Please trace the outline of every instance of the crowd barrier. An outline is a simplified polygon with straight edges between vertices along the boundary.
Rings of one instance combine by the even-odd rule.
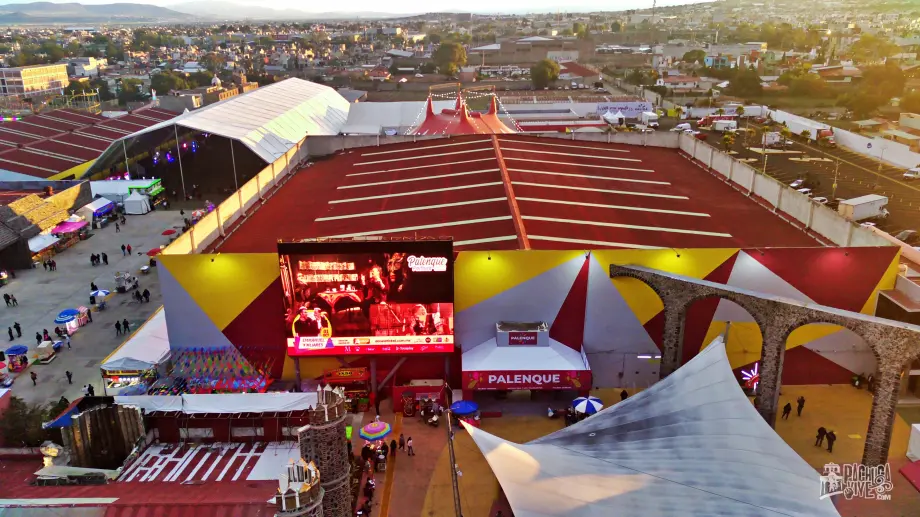
[[[715,173],[721,176],[738,190],[750,196],[757,196],[782,217],[820,236],[827,241],[839,246],[882,246],[899,245],[896,239],[883,237],[882,232],[856,225],[846,219],[827,207],[814,202],[806,196],[728,155],[691,135],[681,133],[679,146],[682,151]]]

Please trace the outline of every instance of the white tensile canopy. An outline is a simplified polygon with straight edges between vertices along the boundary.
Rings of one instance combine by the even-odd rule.
[[[166,326],[165,311],[161,308],[133,334],[130,339],[109,356],[103,364],[102,369],[108,371],[124,371],[145,370],[164,362],[170,356],[170,349]]]
[[[794,516],[822,517],[839,515],[830,499],[820,499],[820,475],[786,444],[763,419],[740,388],[728,361],[721,337],[676,372],[646,390],[579,423],[526,444],[516,444],[464,424],[489,463],[499,481],[516,517],[606,517],[612,515],[662,516],[717,515],[725,517]]]
[[[146,195],[141,194],[137,191],[133,191],[129,197],[125,199],[124,204],[125,213],[132,215],[140,215],[145,214],[151,211],[149,201]]]

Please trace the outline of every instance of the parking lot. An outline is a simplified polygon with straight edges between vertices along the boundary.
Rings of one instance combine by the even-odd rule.
[[[835,208],[839,200],[857,197],[868,194],[878,194],[888,197],[889,201],[887,208],[890,213],[888,219],[875,221],[878,227],[894,235],[903,230],[920,230],[920,182],[903,181],[904,169],[881,164],[876,160],[839,148],[820,147],[813,142],[807,143],[801,138],[792,136],[793,144],[784,149],[768,149],[766,155],[760,150],[760,132],[749,132],[747,136],[742,132],[737,135],[732,150],[735,158],[745,161],[759,171],[765,170],[768,175],[788,185],[796,180],[804,180],[800,188],[811,188],[814,197],[824,197],[828,199],[828,206]],[[723,151],[722,134],[714,131],[704,131],[710,144]]]

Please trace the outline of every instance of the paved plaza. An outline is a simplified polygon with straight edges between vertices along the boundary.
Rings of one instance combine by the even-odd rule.
[[[781,403],[794,402],[800,395],[806,397],[806,406],[801,417],[797,417],[794,410],[788,421],[779,420],[776,427],[778,434],[817,471],[821,471],[826,463],[834,462],[840,464],[860,462],[871,406],[871,394],[845,385],[827,386],[789,386],[783,388]],[[414,439],[417,456],[411,458],[402,453],[397,455],[393,470],[392,488],[388,496],[376,504],[372,517],[383,516],[379,508],[385,504],[391,516],[432,517],[453,514],[453,498],[445,428],[431,428],[423,423],[420,418],[400,418],[394,428]],[[458,479],[464,517],[492,517],[500,508],[505,515],[510,515],[509,507],[502,497],[498,482],[480,450],[465,431],[457,430],[454,441],[456,461],[462,474]],[[905,455],[910,425],[899,416],[895,425],[890,459],[894,488],[891,501],[882,502],[862,500],[836,501],[838,509],[843,517],[899,517],[917,514],[920,503],[920,495],[897,470],[907,462]],[[563,422],[536,415],[530,416],[507,416],[483,419],[482,430],[522,444],[563,428]],[[833,453],[814,446],[815,434],[819,425],[834,430],[838,437]],[[619,389],[603,389],[592,393],[606,401],[619,400]],[[385,409],[382,416],[388,421],[393,421],[392,413]]]
[[[81,386],[92,383],[98,396],[103,394],[99,364],[129,336],[116,336],[114,322],[128,319],[133,333],[162,304],[155,267],[149,275],[141,275],[138,270],[149,262],[146,251],[169,243],[169,237],[160,235],[165,229],[181,227],[182,221],[178,211],[156,211],[142,216],[127,216],[127,222],[117,234],[114,225],[91,231],[91,237],[56,255],[57,271],[50,272],[41,268],[16,272],[16,276],[2,291],[15,295],[19,302],[18,307],[0,307],[0,326],[3,330],[17,322],[22,326],[22,337],[8,343],[8,336],[1,334],[4,349],[13,344],[28,345],[31,352],[36,346],[35,333],[47,328],[53,335],[54,319],[62,309],[88,306],[91,281],[100,288],[112,291],[105,311],[92,310],[93,321],[72,336],[72,349],[68,350],[65,345],[54,361],[47,365],[35,364],[16,378],[12,393],[30,403],[50,403],[65,395],[71,401],[82,395]],[[150,289],[151,302],[140,304],[134,301],[129,293],[115,294],[114,274],[119,271],[137,274],[142,289]],[[90,263],[90,254],[105,252],[110,264],[93,267]],[[120,249],[122,244],[133,246],[133,255],[124,257]],[[33,386],[28,373],[35,371],[38,376],[37,386]],[[73,372],[73,384],[69,386],[65,375],[66,370]]]

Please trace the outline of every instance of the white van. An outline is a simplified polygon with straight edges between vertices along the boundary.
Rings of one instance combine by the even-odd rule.
[[[688,123],[679,123],[669,131],[681,132],[691,130],[691,125]]]

